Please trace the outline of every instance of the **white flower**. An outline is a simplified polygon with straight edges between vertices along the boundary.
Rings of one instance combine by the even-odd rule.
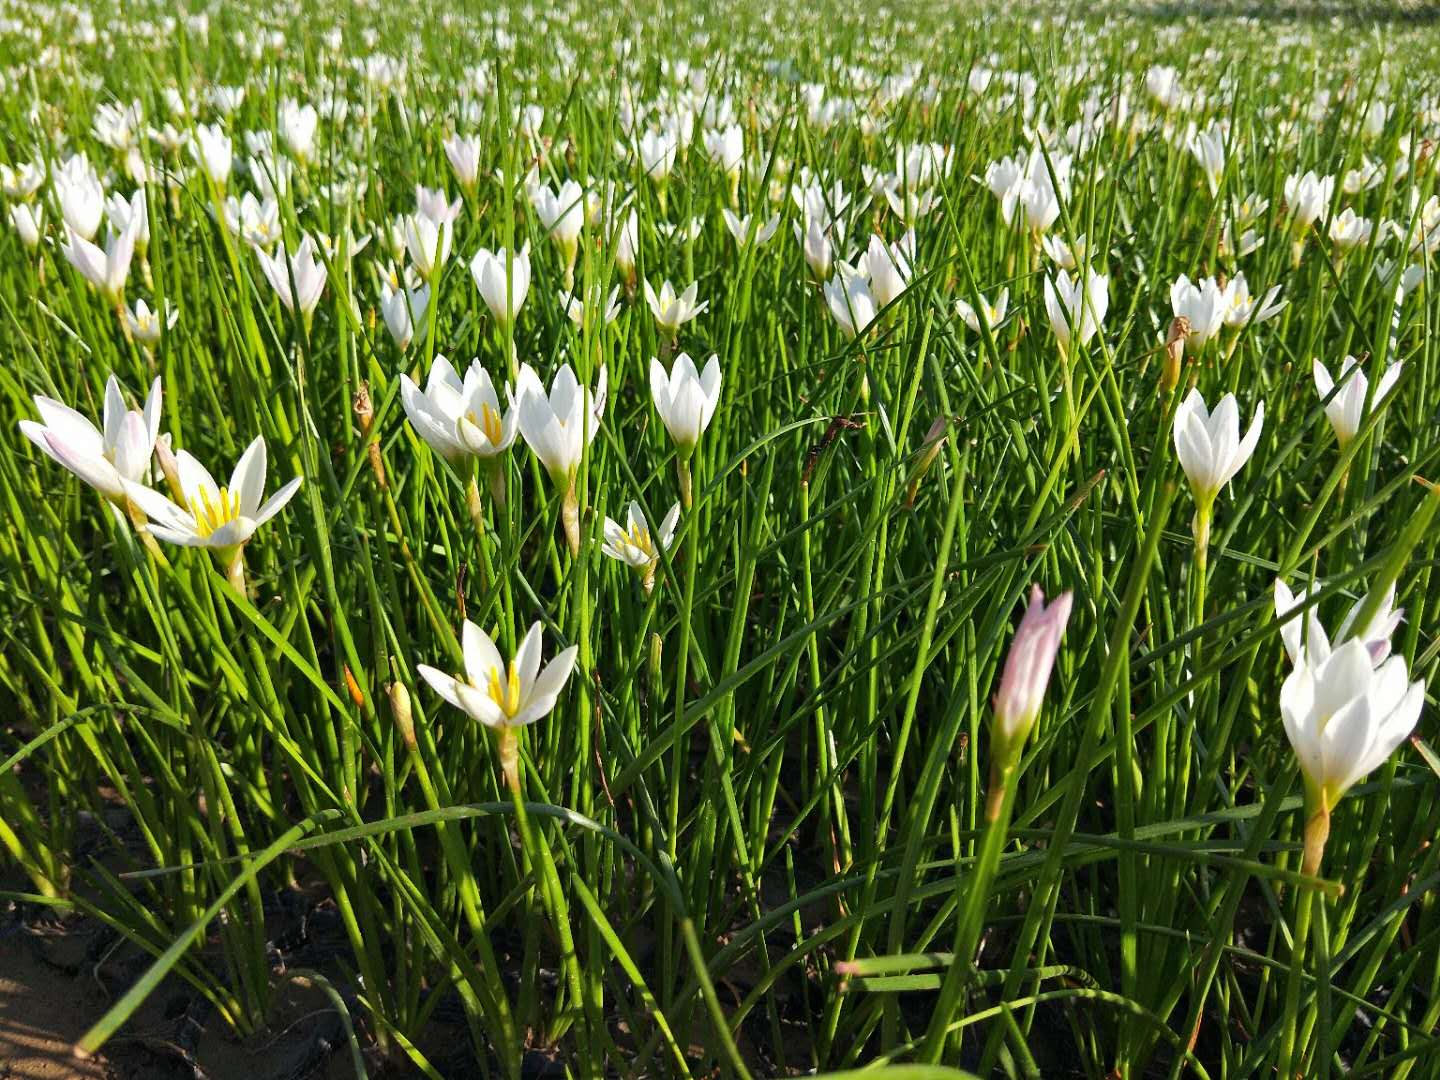
[[[643,283],[645,299],[660,328],[672,336],[676,334],[680,326],[693,319],[708,309],[708,301],[696,303],[698,292],[698,282],[692,282],[682,294],[677,294],[670,282],[665,280],[658,294],[648,282]]]
[[[556,192],[547,185],[537,186],[531,193],[531,202],[541,225],[552,241],[565,253],[567,258],[573,258],[585,220],[585,208],[584,191],[574,180],[566,180]]]
[[[161,379],[157,377],[152,384],[142,412],[127,409],[118,380],[113,374],[107,379],[102,430],[75,410],[49,397],[37,394],[33,399],[41,421],[22,420],[19,425],[22,433],[44,453],[106,497],[118,503],[126,498],[125,482],[137,482],[147,475],[159,430],[162,401]]]
[[[623,525],[606,516],[603,529],[605,541],[601,549],[605,555],[643,572],[652,572],[662,549],[669,549],[680,517],[681,508],[678,502],[674,504],[661,523],[658,533],[653,533],[638,503],[633,501],[629,502],[627,523]]]
[[[463,624],[462,639],[465,671],[463,676],[452,677],[432,667],[417,664],[417,671],[441,697],[488,728],[515,728],[535,722],[551,712],[573,669],[579,647],[572,646],[562,651],[541,671],[541,623],[532,624],[507,669],[491,637],[467,619]]]
[[[453,220],[437,220],[423,213],[416,213],[403,217],[402,229],[406,249],[419,272],[428,281],[432,281],[443,268],[449,257],[453,236]]]
[[[394,341],[402,351],[408,349],[413,338],[415,326],[425,323],[430,297],[430,286],[392,288],[388,282],[383,282],[381,289],[381,312],[387,327]]]
[[[503,411],[491,378],[477,360],[472,360],[463,381],[445,356],[435,355],[423,394],[407,375],[401,375],[402,405],[412,425],[429,446],[452,464],[459,464],[467,455],[491,459],[512,446],[518,429],[519,414],[513,394],[507,386],[506,395],[510,407]]]
[[[458,198],[453,201],[448,201],[445,191],[441,188],[431,189],[417,183],[415,190],[417,213],[429,219],[437,225],[452,224],[457,220],[463,210],[463,200]]]
[[[1046,234],[1042,239],[1042,246],[1045,253],[1058,267],[1064,270],[1073,270],[1077,267],[1085,265],[1088,261],[1089,253],[1086,235],[1082,234],[1076,238],[1073,244],[1069,242],[1062,236]]]
[[[1227,310],[1227,294],[1220,289],[1213,277],[1205,278],[1194,284],[1183,273],[1172,286],[1171,293],[1172,311],[1175,317],[1183,316],[1189,321],[1190,329],[1187,335],[1187,344],[1200,349],[1218,334],[1225,321]]]
[[[803,229],[799,222],[794,223],[795,235],[802,248],[804,260],[817,281],[824,281],[829,275],[833,265],[833,250],[828,230],[822,224],[820,220],[813,218],[808,219]]]
[[[992,305],[983,294],[977,294],[980,306],[978,310],[962,299],[957,299],[956,305],[957,312],[972,332],[981,333],[981,319],[993,333],[1004,321],[1008,307],[1008,288],[1004,288]]]
[[[233,167],[233,150],[230,137],[217,125],[197,125],[195,129],[195,139],[190,145],[192,155],[203,171],[217,187],[223,188],[228,181]]]
[[[843,272],[824,284],[823,290],[826,301],[833,318],[847,337],[853,338],[865,330],[876,317],[878,306],[866,278],[858,273],[847,273]]]
[[[1216,194],[1225,169],[1226,159],[1225,132],[1218,124],[1212,124],[1208,129],[1197,132],[1187,140],[1187,149],[1196,160],[1205,176],[1210,193],[1213,198]]]
[[[458,183],[467,190],[473,189],[478,181],[480,163],[481,145],[478,137],[463,138],[457,134],[444,139],[443,147]]]
[[[1167,65],[1153,65],[1147,70],[1145,79],[1147,92],[1164,108],[1169,109],[1182,103],[1183,93],[1179,81],[1179,74],[1175,68]]]
[[[279,203],[271,198],[261,201],[254,194],[247,192],[237,200],[234,196],[226,198],[224,218],[227,228],[251,246],[267,251],[283,238],[279,217]]]
[[[276,292],[283,305],[289,310],[298,311],[307,318],[312,315],[324,290],[328,274],[325,264],[316,262],[314,240],[306,233],[295,253],[287,258],[282,246],[273,257],[262,250],[256,249],[263,273]],[[292,274],[294,281],[293,293],[291,280]]]
[[[16,201],[9,209],[10,220],[19,235],[22,245],[29,249],[37,248],[44,231],[44,207]]]
[[[106,214],[110,227],[117,232],[123,232],[133,224],[135,229],[134,248],[142,252],[148,247],[150,231],[145,192],[142,187],[137,189],[129,200],[118,193],[111,195],[106,201]]]
[[[302,478],[296,477],[262,503],[267,470],[267,453],[264,438],[258,435],[236,464],[228,486],[220,486],[200,462],[183,449],[175,457],[184,504],[183,508],[158,492],[135,483],[126,484],[126,492],[150,520],[150,532],[159,539],[181,546],[211,548],[220,553],[231,552],[247,542],[258,528],[282,510],[301,486]]]
[[[593,310],[600,325],[607,325],[613,322],[620,312],[619,287],[615,286],[604,300],[597,293],[592,294],[588,302],[570,292],[562,291],[558,296],[568,318],[578,327],[583,327],[587,310]]]
[[[535,371],[527,364],[522,365],[518,380],[517,393],[520,433],[558,486],[566,490],[572,484],[586,446],[594,439],[603,416],[607,398],[607,369],[602,365],[594,395],[586,388],[581,388],[569,363],[562,365],[548,394]]]
[[[703,141],[706,152],[715,166],[727,174],[738,172],[744,157],[744,142],[742,129],[736,124],[722,129],[706,130],[703,134]]]
[[[98,231],[105,209],[105,193],[98,177],[84,155],[71,156],[54,174],[52,182],[64,222],[76,235],[91,241]]]
[[[662,182],[667,179],[673,169],[679,146],[674,135],[669,132],[651,130],[642,133],[636,145],[636,150],[639,164],[643,173],[654,181]]]
[[[1363,422],[1370,383],[1354,357],[1348,355],[1343,358],[1340,376],[1340,388],[1335,390],[1336,383],[1324,363],[1317,358],[1313,361],[1312,370],[1317,391],[1323,402],[1326,415],[1342,448],[1354,437]],[[1377,407],[1385,400],[1401,374],[1404,364],[1396,362],[1386,369],[1374,391],[1373,404]]]
[[[173,328],[178,318],[178,310],[167,304],[166,308],[168,313],[163,320],[158,310],[152,312],[145,300],[141,298],[136,300],[133,310],[127,308],[124,312],[124,318],[128,331],[133,339],[143,347],[152,348],[158,343],[164,331]]]
[[[1333,244],[1341,251],[1348,251],[1368,242],[1373,233],[1374,225],[1369,219],[1356,215],[1352,208],[1348,207],[1330,221],[1329,234]]]
[[[1284,200],[1290,212],[1294,229],[1302,232],[1328,212],[1333,196],[1335,181],[1333,176],[1318,176],[1313,170],[1301,175],[1291,174],[1284,182]]]
[[[1414,729],[1424,702],[1424,681],[1409,682],[1405,659],[1395,655],[1376,668],[1363,641],[1350,639],[1322,659],[1304,653],[1281,687],[1280,704],[1285,730],[1295,752],[1310,792],[1331,809],[1351,786],[1382,764]]]
[[[638,230],[638,214],[632,208],[615,233],[612,255],[616,265],[627,278],[633,280],[639,247]]]
[[[868,278],[871,293],[878,308],[884,308],[898,298],[905,290],[913,273],[912,268],[915,246],[915,235],[912,229],[897,243],[888,245],[878,235],[872,235],[866,252],[862,258],[861,272]]]
[[[1109,278],[1087,269],[1083,281],[1078,273],[1073,279],[1067,271],[1060,270],[1054,278],[1046,277],[1044,288],[1044,300],[1050,323],[1063,352],[1068,352],[1074,342],[1084,346],[1099,330],[1107,314],[1109,299]]]
[[[0,163],[0,188],[8,199],[19,201],[28,200],[43,184],[46,174],[45,166],[40,162],[30,162],[13,167]]]
[[[480,249],[470,263],[471,274],[484,301],[495,319],[505,328],[511,324],[527,297],[531,279],[531,267],[528,243],[510,258],[504,247],[493,253],[486,249]]]
[[[1219,492],[1250,458],[1256,447],[1263,427],[1264,403],[1260,401],[1253,421],[1242,440],[1239,434],[1238,404],[1233,394],[1225,394],[1211,415],[1198,389],[1192,389],[1176,411],[1173,434],[1177,455],[1190,483],[1197,503],[1206,508]]]
[[[287,99],[281,104],[278,114],[278,124],[281,135],[292,154],[300,161],[306,161],[313,155],[318,118],[317,110],[311,104],[301,105],[293,99]]]
[[[72,231],[68,233],[67,240],[61,244],[61,251],[65,258],[87,281],[112,303],[118,303],[127,281],[134,251],[138,222],[132,221],[128,227],[119,232],[111,231],[104,250]]]
[[[752,239],[751,233],[752,215],[738,216],[728,208],[722,208],[721,215],[728,232],[741,248],[752,244],[757,247],[765,244],[773,237],[778,229],[780,217],[778,213],[762,224],[757,225]]]
[[[1303,588],[1297,596],[1281,580],[1277,578],[1274,588],[1274,605],[1277,618],[1282,622],[1281,630],[1282,640],[1292,664],[1301,663],[1302,652],[1314,662],[1324,661],[1331,653],[1331,640],[1320,621],[1316,608],[1312,606],[1307,612],[1303,623],[1298,619],[1285,620],[1290,613],[1305,604],[1312,590]],[[1355,638],[1363,643],[1377,666],[1390,656],[1392,636],[1403,620],[1404,610],[1394,608],[1396,589],[1392,582],[1370,622],[1353,634]],[[1351,636],[1353,625],[1367,598],[1363,596],[1352,605],[1339,628],[1338,636],[1342,641]]]
[[[697,373],[694,361],[683,351],[675,359],[668,375],[662,362],[655,357],[650,360],[650,378],[652,395],[657,411],[682,457],[688,457],[711,420],[719,400],[722,379],[718,355],[711,355],[702,373]]]
[[[1240,271],[1226,286],[1225,324],[1233,329],[1266,322],[1285,308],[1289,301],[1277,300],[1282,286],[1273,286],[1258,300],[1252,297],[1244,273]]]
[[[1375,265],[1375,272],[1378,279],[1382,284],[1389,285],[1394,284],[1396,303],[1402,302],[1426,277],[1426,263],[1416,263],[1406,266],[1402,272],[1400,262],[1377,259]]]

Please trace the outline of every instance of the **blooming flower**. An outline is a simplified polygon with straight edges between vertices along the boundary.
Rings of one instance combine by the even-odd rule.
[[[127,410],[118,380],[113,374],[107,380],[101,431],[73,408],[40,394],[33,397],[41,422],[22,420],[19,425],[22,433],[43,452],[113,502],[122,505],[126,497],[126,482],[138,482],[146,475],[159,431],[162,402],[161,378],[156,377],[147,396],[143,412]]]
[[[144,299],[136,299],[133,309],[125,309],[123,313],[127,330],[132,338],[145,349],[152,349],[159,341],[163,333],[174,326],[178,318],[178,309],[166,304],[167,313],[163,319],[159,310],[152,311]]]
[[[1225,394],[1211,415],[1199,390],[1193,388],[1177,409],[1173,432],[1176,451],[1198,504],[1208,506],[1219,492],[1250,458],[1256,448],[1263,426],[1264,402],[1258,404],[1254,418],[1242,441],[1239,435],[1238,404],[1233,394]]]
[[[485,726],[491,728],[517,728],[537,721],[551,712],[573,669],[578,650],[578,646],[571,646],[561,652],[541,671],[541,624],[537,621],[530,628],[507,668],[493,640],[475,624],[466,619],[461,630],[465,670],[463,675],[450,676],[435,668],[421,664],[416,670],[442,698]]]
[[[694,319],[708,308],[708,301],[696,302],[698,291],[698,282],[692,282],[682,294],[677,294],[670,282],[665,280],[657,294],[648,282],[644,282],[644,294],[646,301],[660,328],[673,338],[683,324]]]
[[[1317,358],[1313,362],[1313,375],[1317,391],[1324,403],[1325,411],[1341,447],[1345,447],[1355,435],[1362,423],[1369,394],[1369,382],[1355,357],[1347,355],[1342,362],[1339,390],[1335,390],[1336,384],[1324,363]],[[1401,375],[1404,364],[1397,362],[1386,369],[1375,388],[1373,402],[1377,406],[1383,402]]]
[[[264,275],[275,290],[282,304],[292,312],[297,310],[308,320],[312,316],[325,287],[328,274],[326,266],[315,259],[315,243],[309,235],[305,234],[294,254],[287,257],[283,247],[272,256],[260,249],[255,249]],[[292,293],[292,276],[294,289]]]
[[[858,273],[847,274],[842,272],[823,286],[824,295],[831,314],[846,336],[852,338],[863,332],[876,317],[878,306],[866,278]]]
[[[597,433],[607,400],[607,370],[602,364],[595,393],[581,387],[569,363],[562,365],[547,393],[534,369],[527,363],[521,368],[517,390],[520,433],[557,485],[564,491],[571,487],[585,448]]]
[[[663,422],[682,457],[688,457],[711,420],[718,402],[721,388],[721,373],[717,354],[711,356],[702,373],[698,374],[694,362],[683,351],[675,359],[668,375],[662,362],[654,357],[650,363],[650,378],[653,400]]]
[[[828,277],[832,269],[834,256],[829,231],[820,221],[810,218],[803,227],[797,222],[794,227],[797,240],[801,245],[805,262],[817,281],[823,281]]]
[[[436,354],[423,393],[407,375],[400,375],[402,405],[412,425],[428,445],[454,466],[469,456],[493,458],[511,446],[518,430],[519,416],[513,393],[507,388],[508,409],[502,409],[491,378],[477,360],[473,360],[462,380],[445,356]]]
[[[585,222],[585,202],[583,189],[573,180],[566,180],[556,192],[548,185],[539,185],[531,191],[531,202],[541,226],[560,250],[568,266],[573,266],[580,235]]]
[[[751,235],[752,215],[739,216],[728,208],[722,208],[721,215],[728,231],[738,246],[745,247],[752,244],[757,247],[765,244],[774,236],[778,228],[780,219],[778,213],[762,224],[757,225],[752,239]]]
[[[1218,125],[1213,124],[1208,129],[1197,132],[1187,140],[1187,149],[1196,160],[1204,174],[1211,196],[1216,196],[1225,168],[1226,159],[1225,136],[1223,129]]]
[[[82,153],[71,157],[53,173],[52,183],[64,222],[74,233],[87,240],[92,240],[98,231],[104,213],[105,201],[104,188],[89,162]]]
[[[1240,271],[1227,285],[1225,291],[1225,322],[1228,327],[1239,328],[1268,321],[1284,309],[1289,301],[1277,300],[1282,287],[1278,285],[1272,287],[1258,300],[1251,295],[1244,273]]]
[[[389,282],[382,282],[380,305],[385,323],[394,341],[402,351],[408,349],[413,337],[415,326],[424,322],[428,311],[431,293],[430,286],[392,288]]]
[[[118,304],[127,281],[134,251],[138,222],[132,221],[128,227],[118,232],[111,231],[104,250],[72,231],[68,233],[67,240],[61,244],[61,252],[73,267],[112,304]]]
[[[999,294],[993,304],[988,301],[983,294],[977,294],[979,309],[973,307],[963,299],[956,299],[956,311],[972,332],[980,333],[982,320],[992,333],[1004,322],[1008,307],[1008,288],[1004,288]]]
[[[1373,233],[1374,225],[1369,219],[1356,215],[1352,208],[1347,207],[1331,220],[1329,230],[1331,241],[1340,252],[1347,252],[1368,242]]]
[[[315,138],[318,122],[318,115],[314,105],[301,105],[293,99],[286,99],[281,105],[278,112],[278,125],[282,138],[292,154],[301,162],[308,161],[314,152]]]
[[[267,471],[267,451],[263,436],[255,437],[233,469],[228,486],[219,485],[205,467],[184,449],[174,455],[184,504],[180,506],[158,492],[137,483],[126,484],[126,492],[150,520],[150,532],[159,539],[178,545],[211,549],[227,563],[238,557],[239,551],[259,527],[279,513],[299,489],[303,478],[295,477],[262,503]]]
[[[406,249],[421,276],[431,282],[443,268],[449,257],[453,236],[453,220],[444,219],[438,220],[418,211],[402,218],[402,231]]]
[[[1044,288],[1044,300],[1050,323],[1063,353],[1069,353],[1073,343],[1084,345],[1100,330],[1108,310],[1109,296],[1109,277],[1086,269],[1083,280],[1078,273],[1073,279],[1067,271],[1059,270],[1054,278],[1046,277]]]
[[[219,188],[224,188],[230,176],[233,165],[233,150],[230,137],[217,125],[196,125],[195,137],[190,146],[192,155],[207,177]]]
[[[872,235],[866,252],[861,261],[861,271],[869,280],[871,294],[879,308],[886,307],[903,293],[911,277],[915,246],[915,235],[912,229],[897,243],[888,245],[878,236]]]
[[[1302,654],[1307,654],[1313,662],[1324,661],[1331,653],[1331,640],[1320,621],[1317,610],[1312,606],[1307,612],[1305,620],[1292,619],[1285,621],[1289,614],[1305,604],[1312,590],[1303,588],[1297,596],[1278,577],[1274,586],[1274,605],[1277,618],[1282,621],[1281,629],[1282,641],[1292,664],[1302,663]],[[1363,596],[1353,604],[1339,627],[1337,636],[1342,641],[1352,636],[1363,643],[1377,666],[1389,656],[1392,648],[1391,637],[1403,620],[1404,610],[1394,608],[1396,589],[1392,582],[1370,622],[1357,630],[1354,624],[1367,598]]]
[[[1219,288],[1214,277],[1207,277],[1194,284],[1182,273],[1171,288],[1172,313],[1176,317],[1185,317],[1188,321],[1187,345],[1202,349],[1220,330],[1224,324],[1227,311],[1227,294]]]
[[[1363,642],[1352,638],[1322,658],[1304,651],[1280,690],[1280,706],[1285,729],[1304,775],[1309,796],[1327,813],[1350,787],[1383,763],[1415,727],[1424,701],[1424,681],[1409,681],[1405,659],[1394,655],[1377,667]]]
[[[647,594],[653,588],[655,569],[662,549],[669,549],[681,514],[680,503],[675,503],[662,521],[658,532],[653,533],[638,503],[631,500],[628,509],[627,523],[622,525],[607,516],[604,522],[602,551],[606,556],[624,563],[641,573],[643,585]]]
[[[567,316],[577,327],[583,326],[587,310],[593,310],[600,324],[607,325],[613,322],[620,313],[619,287],[615,286],[607,296],[602,298],[597,291],[591,295],[588,301],[581,298],[568,291],[560,292],[559,298]]]
[[[43,206],[20,202],[16,202],[9,207],[9,217],[20,238],[22,245],[29,249],[37,248],[44,231],[44,222],[45,212]]]
[[[504,247],[493,253],[486,249],[479,250],[470,263],[471,274],[484,301],[498,323],[504,328],[509,327],[525,301],[531,283],[531,267],[528,243],[509,258]]]
[[[481,149],[480,140],[476,137],[462,137],[457,134],[449,137],[443,141],[443,148],[458,182],[463,189],[473,192],[478,181]]]
[[[1329,207],[1333,194],[1334,176],[1319,176],[1313,170],[1302,174],[1292,174],[1285,179],[1283,190],[1285,203],[1289,210],[1295,227],[1299,229],[1307,228],[1323,215]]]

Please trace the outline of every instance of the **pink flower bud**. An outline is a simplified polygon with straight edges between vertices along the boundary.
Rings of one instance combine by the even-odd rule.
[[[997,737],[1017,747],[1024,741],[1039,711],[1062,636],[1070,614],[1073,596],[1066,591],[1047,607],[1042,590],[1036,584],[1032,589],[1029,604],[1010,647],[999,688],[993,701]]]

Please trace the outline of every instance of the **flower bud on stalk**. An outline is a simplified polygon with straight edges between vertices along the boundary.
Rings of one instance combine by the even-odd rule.
[[[1179,383],[1184,355],[1186,339],[1190,332],[1190,320],[1182,315],[1175,318],[1171,323],[1164,348],[1166,357],[1159,386],[1162,395],[1168,395]]]
[[[1008,771],[1014,766],[1038,716],[1060,642],[1072,608],[1073,594],[1067,591],[1046,606],[1041,588],[1036,584],[1032,589],[1028,606],[1008,653],[1000,685],[993,702],[992,739],[992,774],[991,809],[997,806],[994,776],[997,769]],[[994,820],[988,809],[987,817]]]
[[[388,694],[392,716],[406,749],[413,752],[417,747],[410,697],[407,689],[403,683],[396,681],[389,685]]]

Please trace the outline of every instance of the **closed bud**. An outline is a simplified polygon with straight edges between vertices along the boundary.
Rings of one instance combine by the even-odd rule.
[[[388,694],[392,716],[407,750],[414,751],[417,746],[412,714],[410,697],[407,689],[403,683],[396,681],[388,685]]]

